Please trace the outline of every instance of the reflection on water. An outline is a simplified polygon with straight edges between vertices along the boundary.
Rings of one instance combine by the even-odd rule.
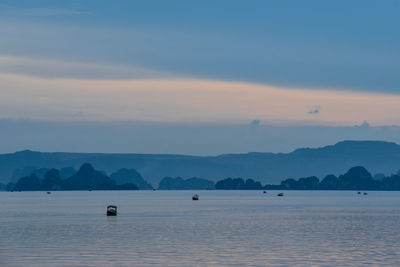
[[[400,266],[400,192],[371,192],[366,197],[355,192],[287,191],[284,197],[276,197],[277,192],[269,191],[266,195],[259,191],[200,191],[200,201],[191,201],[192,191],[168,191],[94,192],[54,192],[48,196],[45,192],[0,192],[0,266],[7,266],[293,266],[360,266],[365,265]],[[118,205],[118,217],[105,217],[106,207],[110,204]]]

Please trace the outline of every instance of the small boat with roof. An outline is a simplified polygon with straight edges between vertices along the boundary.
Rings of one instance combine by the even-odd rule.
[[[109,205],[108,207],[107,205],[107,216],[116,216],[117,214],[117,206],[113,205]]]

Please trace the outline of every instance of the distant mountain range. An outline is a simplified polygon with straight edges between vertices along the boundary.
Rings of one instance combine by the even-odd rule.
[[[58,153],[36,152],[27,150],[10,154],[0,154],[0,182],[7,183],[14,177],[21,176],[24,169],[57,168],[67,170],[71,167],[77,169],[84,163],[89,162],[97,169],[110,173],[114,172],[122,168],[136,169],[145,179],[157,186],[161,179],[167,176],[184,178],[199,177],[215,181],[230,177],[252,178],[263,183],[276,184],[285,179],[312,176],[324,177],[329,174],[339,175],[354,166],[365,166],[372,174],[381,173],[389,175],[400,170],[400,145],[395,143],[379,141],[343,141],[334,145],[317,148],[302,148],[289,153],[262,153],[230,154],[215,156],[199,156],[156,154],[112,154],[90,153]]]

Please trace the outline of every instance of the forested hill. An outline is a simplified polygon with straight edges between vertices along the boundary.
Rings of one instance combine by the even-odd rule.
[[[60,168],[70,167],[77,168],[86,162],[90,162],[96,168],[110,173],[122,168],[136,169],[148,181],[156,185],[165,176],[186,178],[195,177],[201,177],[215,181],[228,177],[235,177],[252,178],[264,183],[275,184],[289,177],[324,176],[330,174],[338,174],[343,173],[354,166],[364,166],[373,174],[380,173],[389,174],[397,172],[400,168],[400,146],[394,143],[378,141],[343,141],[331,146],[319,148],[302,148],[289,153],[260,153],[232,154],[213,156],[164,155],[158,154],[122,154],[58,153],[36,152],[27,150],[10,154],[0,154],[0,182],[8,182],[14,177],[21,177],[25,170],[45,168]]]

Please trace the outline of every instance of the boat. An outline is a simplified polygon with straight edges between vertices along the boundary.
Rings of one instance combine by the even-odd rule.
[[[278,193],[277,196],[280,197],[284,196],[284,193],[280,192],[282,193]]]
[[[196,194],[192,196],[192,200],[199,200],[199,196]]]
[[[357,194],[361,194],[361,192],[357,192]]]
[[[365,192],[364,191],[363,195],[367,195],[369,193]]]
[[[263,191],[263,194],[266,194],[267,192],[268,191]]]
[[[52,193],[48,191],[47,194],[51,194]]]
[[[107,205],[107,216],[116,216],[117,214],[117,206],[113,205],[109,205],[108,207]]]

